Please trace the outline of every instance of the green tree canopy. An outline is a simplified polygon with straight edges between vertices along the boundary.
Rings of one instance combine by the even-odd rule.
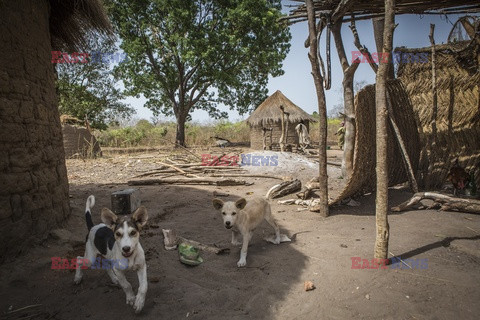
[[[127,53],[130,59],[116,68],[116,73],[124,82],[128,94],[134,96],[143,95],[147,100],[146,106],[156,114],[174,115],[177,120],[177,128],[176,143],[185,145],[185,124],[190,112],[196,109],[206,110],[213,118],[225,117],[226,113],[218,111],[217,104],[223,104],[244,114],[257,105],[266,97],[267,91],[266,87],[269,75],[276,76],[283,74],[282,63],[289,49],[290,34],[286,25],[279,22],[281,0],[137,0],[108,0],[107,5],[111,18],[122,40],[121,48]]]
[[[57,63],[56,68],[58,75],[57,84],[59,99],[59,109],[61,114],[66,114],[74,116],[82,120],[87,118],[93,128],[105,129],[109,123],[115,120],[130,118],[135,112],[135,110],[121,101],[125,97],[121,90],[116,87],[117,82],[113,79],[111,64],[115,60],[119,61],[124,57],[120,57],[113,40],[92,38],[88,40],[93,51],[88,53],[89,55],[87,64],[79,61],[75,63]]]

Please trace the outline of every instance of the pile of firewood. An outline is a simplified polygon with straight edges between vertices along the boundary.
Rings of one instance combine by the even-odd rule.
[[[246,170],[240,166],[240,159],[239,154],[222,154],[217,156],[205,155],[203,158],[197,155],[193,154],[193,156],[182,156],[176,155],[172,157],[168,157],[160,161],[156,161],[160,166],[154,169],[136,176],[131,180],[127,181],[129,185],[177,184],[202,185],[232,186],[241,185],[249,185],[254,184],[241,179],[236,179],[249,177],[278,179],[282,181],[282,177],[272,176],[273,175],[248,174]]]

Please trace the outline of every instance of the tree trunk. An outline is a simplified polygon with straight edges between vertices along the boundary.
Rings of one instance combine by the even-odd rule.
[[[352,65],[348,65],[348,61],[343,44],[341,30],[342,24],[341,20],[334,25],[332,30],[335,41],[335,45],[337,49],[338,57],[342,66],[343,72],[343,104],[345,116],[345,134],[343,148],[342,171],[342,175],[344,179],[348,179],[352,175],[353,169],[353,155],[355,148],[355,108],[353,88],[353,78],[357,69],[359,64],[352,61]]]
[[[354,101],[353,78],[354,74],[353,73],[345,73],[343,82],[344,98],[344,112],[346,116],[344,122],[345,120],[345,131],[343,151],[343,156],[341,169],[343,178],[348,180],[353,172],[354,149],[355,147],[355,125],[354,121],[355,115]]]
[[[337,51],[342,67],[344,75],[343,82],[344,110],[345,116],[345,131],[343,151],[342,167],[342,175],[346,180],[350,177],[353,171],[354,146],[355,142],[355,126],[354,119],[355,115],[354,104],[354,92],[353,85],[355,72],[359,64],[352,61],[352,65],[349,65],[345,52],[343,42],[341,36],[341,28],[342,22],[338,21],[334,26],[332,30]]]
[[[373,18],[372,21],[373,25],[374,35],[377,51],[378,54],[381,53],[384,48],[384,32],[385,18],[381,17],[377,18]],[[388,79],[395,79],[393,63],[388,64]],[[392,56],[392,48],[388,53],[390,61],[393,61]],[[379,63],[381,59],[379,54]]]
[[[388,177],[387,154],[387,105],[386,84],[388,76],[390,60],[384,61],[381,58],[376,78],[376,177],[377,181],[376,200],[376,239],[374,253],[374,258],[379,259],[387,259],[388,254],[389,228],[387,210],[388,212]],[[385,0],[385,24],[382,53],[386,53],[391,52],[392,47],[395,15],[394,16],[395,0]]]
[[[185,146],[186,146],[185,141],[185,128],[186,116],[185,116],[181,114],[176,117],[177,122],[176,133],[176,145]]]
[[[315,12],[313,0],[306,0],[307,13],[308,17],[309,41],[310,50],[308,55],[311,63],[312,73],[317,94],[317,99],[319,114],[319,163],[320,201],[318,206],[320,214],[325,217],[329,215],[328,200],[328,186],[327,163],[327,156],[326,152],[327,142],[327,119],[325,94],[323,84],[323,78],[320,73],[318,57],[317,56],[318,48]]]

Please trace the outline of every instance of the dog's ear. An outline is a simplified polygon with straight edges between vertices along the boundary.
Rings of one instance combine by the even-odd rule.
[[[112,211],[107,208],[103,208],[101,212],[101,219],[104,224],[111,228],[112,227],[116,224],[118,218]]]
[[[212,200],[213,206],[214,208],[218,210],[219,210],[223,207],[224,203],[221,199],[215,198]]]
[[[242,198],[240,199],[235,202],[235,206],[239,209],[241,210],[245,207],[247,203],[246,199]]]
[[[141,206],[134,212],[132,218],[132,222],[136,224],[137,228],[141,229],[147,222],[148,218],[147,209],[143,206]]]

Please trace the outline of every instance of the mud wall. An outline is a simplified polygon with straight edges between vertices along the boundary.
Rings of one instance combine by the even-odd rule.
[[[20,252],[31,239],[41,239],[47,232],[64,221],[69,214],[68,185],[61,129],[54,83],[54,70],[51,61],[51,44],[49,32],[49,4],[46,0],[33,1],[21,0],[19,1],[0,1],[0,192],[0,242],[2,246],[0,253],[0,262]]]

